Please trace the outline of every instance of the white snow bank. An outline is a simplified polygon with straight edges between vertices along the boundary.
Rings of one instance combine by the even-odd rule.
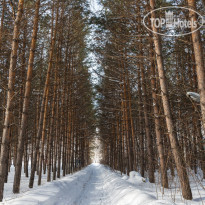
[[[110,194],[111,202],[110,204],[115,205],[173,205],[174,203],[167,201],[162,200],[160,201],[156,199],[156,197],[151,194],[146,193],[142,190],[141,190],[129,183],[129,180],[133,180],[137,179],[141,182],[143,183],[142,181],[142,177],[138,175],[138,173],[133,171],[128,181],[122,180],[122,178],[117,174],[113,172],[111,172],[107,169],[104,168],[106,167],[101,167],[101,170],[105,170],[103,172],[105,176],[105,182],[104,189]]]
[[[129,177],[128,181],[134,184],[141,183],[142,182],[146,182],[146,179],[142,177],[139,173],[135,171],[131,171],[129,174],[130,177]]]
[[[87,167],[87,168],[73,175],[68,175],[70,176],[65,177],[60,180],[49,183],[44,184],[46,185],[41,186],[34,190],[26,192],[22,195],[21,193],[19,198],[12,200],[5,200],[5,204],[20,205],[33,205],[37,204],[50,205],[67,204],[74,205],[76,200],[80,197],[81,193],[83,190],[84,185],[89,179],[92,172],[90,171],[91,167]]]
[[[143,190],[143,193],[152,194],[150,195],[157,196],[158,199],[163,200],[171,201],[177,205],[205,205],[205,180],[203,180],[203,174],[201,170],[199,169],[197,173],[199,174],[195,174],[193,170],[188,170],[189,172],[189,177],[191,189],[192,190],[193,200],[186,200],[183,198],[180,186],[180,182],[176,171],[175,174],[176,176],[173,178],[170,171],[168,172],[169,184],[169,189],[163,189],[160,182],[161,180],[160,174],[157,171],[155,174],[155,178],[156,182],[154,183],[150,183],[147,178],[145,182],[144,183],[144,178],[141,177],[140,173],[136,172],[130,172],[130,176],[124,175],[121,178],[137,188],[138,189]],[[165,201],[161,201],[162,205]],[[159,204],[160,201],[155,202]]]

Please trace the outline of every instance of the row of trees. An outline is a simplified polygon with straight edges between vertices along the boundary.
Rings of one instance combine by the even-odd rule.
[[[4,183],[7,182],[8,174],[12,165],[16,166],[13,187],[13,193],[19,193],[20,188],[22,165],[23,165],[25,176],[30,177],[29,182],[29,187],[33,188],[35,176],[37,172],[38,178],[38,185],[41,185],[42,173],[47,174],[47,181],[50,181],[75,171],[87,165],[90,161],[90,142],[95,130],[94,123],[95,125],[94,111],[92,103],[92,88],[90,76],[86,61],[87,56],[86,41],[89,30],[87,23],[89,12],[87,3],[81,0],[77,1],[73,0],[68,1],[52,0],[54,1],[40,0],[33,1],[27,0],[11,1],[1,0],[0,51],[0,101],[1,105],[0,116],[0,131],[1,141],[0,168],[0,202],[3,198]]]
[[[202,1],[188,0],[177,1],[172,2],[149,0],[151,1],[137,1],[133,0],[117,1],[111,2],[105,0],[101,1],[104,8],[99,17],[93,18],[93,20],[97,25],[96,36],[99,45],[95,47],[96,54],[101,65],[97,72],[101,79],[100,83],[96,88],[98,92],[99,112],[98,111],[99,120],[100,136],[103,146],[103,163],[107,164],[113,168],[119,170],[123,173],[128,173],[133,170],[139,171],[144,178],[147,172],[150,183],[155,183],[155,171],[159,170],[161,174],[161,185],[165,188],[169,188],[168,175],[168,170],[171,170],[172,177],[176,168],[181,185],[182,194],[185,199],[192,200],[192,195],[188,175],[188,170],[191,169],[196,173],[201,169],[205,178],[205,152],[203,146],[203,137],[205,129],[205,81],[203,43],[200,31],[195,32],[190,35],[175,37],[162,37],[155,33],[160,31],[154,25],[151,29],[155,32],[149,32],[144,26],[142,22],[143,17],[149,12],[159,7],[175,5],[184,6],[200,11],[202,7]],[[200,95],[200,105],[185,96],[188,91],[198,92]],[[190,9],[186,19],[195,20],[199,17]],[[150,18],[157,18],[156,13],[152,12]],[[195,31],[193,25],[190,31]]]

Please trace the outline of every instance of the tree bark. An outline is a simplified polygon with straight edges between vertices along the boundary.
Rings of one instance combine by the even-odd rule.
[[[143,127],[144,127],[142,119],[143,118],[142,113],[143,113],[142,108],[142,92],[140,78],[140,69],[138,69],[138,75],[137,79],[138,89],[138,103],[139,101],[138,106],[138,116],[139,126],[138,124],[139,130],[139,147],[140,151],[139,149],[140,154],[139,152],[140,158],[140,173],[143,178],[145,175],[145,151],[144,140]],[[139,63],[138,66],[139,67],[140,67]]]
[[[157,141],[157,145],[160,161],[161,179],[161,183],[164,188],[168,188],[168,183],[167,170],[165,164],[165,155],[164,151],[162,135],[160,127],[160,123],[159,114],[160,116],[159,109],[157,96],[156,89],[157,89],[156,84],[156,76],[154,62],[154,54],[152,50],[153,50],[153,42],[150,42],[150,50],[151,68],[151,72],[150,70],[151,78],[152,97],[153,99],[154,116],[155,124],[155,130]]]
[[[5,115],[4,126],[2,138],[1,152],[0,159],[0,201],[2,201],[3,197],[4,182],[7,171],[6,166],[8,159],[8,147],[9,137],[10,121],[10,117],[13,100],[14,87],[15,77],[15,72],[17,60],[17,56],[18,44],[20,25],[21,21],[23,12],[24,0],[19,0],[18,5],[18,10],[16,18],[14,24],[13,39],[12,44],[12,48],[10,61],[9,74],[8,86],[7,97],[7,101]]]
[[[48,155],[47,172],[47,181],[50,182],[51,180],[51,159],[52,161],[51,155],[53,139],[53,132],[54,120],[56,99],[57,85],[58,81],[57,83],[58,67],[59,60],[57,56],[57,58],[55,72],[55,80],[54,91],[52,105],[51,117],[50,126],[49,134],[48,147]]]
[[[150,183],[154,183],[155,182],[154,171],[154,156],[153,145],[153,141],[152,136],[150,130],[150,125],[148,117],[148,111],[147,100],[148,102],[147,95],[147,90],[145,84],[146,84],[145,79],[145,75],[143,66],[140,62],[139,66],[140,66],[139,70],[140,68],[142,83],[141,81],[142,86],[142,90],[144,94],[143,97],[143,109],[144,113],[145,129],[145,133],[147,141],[148,157],[148,167],[149,181]]]
[[[49,62],[47,72],[46,81],[45,83],[43,97],[41,107],[40,115],[39,119],[39,123],[36,140],[36,148],[34,152],[35,152],[33,158],[33,167],[32,167],[30,179],[29,184],[29,188],[33,188],[34,179],[35,175],[37,158],[37,154],[39,150],[40,141],[41,135],[43,139],[44,137],[42,130],[45,128],[43,128],[45,125],[45,118],[46,114],[43,112],[46,112],[47,106],[48,94],[50,81],[50,77],[52,66],[52,61],[54,50],[55,43],[56,39],[58,16],[59,6],[57,6],[57,11],[55,25],[54,33],[51,40],[51,45],[49,57]],[[40,157],[39,162],[40,160],[40,169],[42,169],[42,152],[44,148],[42,148]],[[41,177],[39,176],[38,184],[42,183],[41,182]],[[57,4],[59,5],[59,0],[58,0]],[[39,170],[40,173],[43,170]],[[41,173],[38,174],[41,175]]]
[[[1,48],[2,40],[3,32],[4,24],[3,26],[4,21],[4,17],[6,4],[6,0],[3,0],[2,5],[2,13],[1,17],[0,32],[0,50]]]
[[[200,97],[200,104],[202,116],[202,122],[204,131],[205,133],[205,69],[204,65],[202,44],[201,39],[201,35],[199,30],[195,31],[196,29],[192,23],[191,27],[192,35],[192,39],[194,51],[195,60],[196,64],[196,70],[198,82],[198,86]],[[197,15],[193,10],[189,10],[189,16],[191,21],[197,22]],[[195,10],[196,8],[196,1],[194,0],[188,0],[188,5],[190,8]]]
[[[13,187],[13,193],[19,193],[20,189],[21,172],[22,166],[22,159],[24,150],[23,149],[24,147],[25,135],[27,123],[27,117],[28,113],[30,96],[31,88],[31,83],[33,67],[35,51],[37,38],[38,26],[39,16],[40,0],[37,0],[36,3],[36,8],[35,13],[33,30],[31,46],[30,49],[29,62],[28,66],[26,83],[25,90],[23,106],[23,110],[22,114],[20,131],[18,139],[17,158],[15,170],[14,182]]]
[[[152,30],[156,33],[152,34],[154,35],[154,42],[157,61],[158,70],[160,81],[161,92],[164,111],[165,116],[166,118],[166,122],[170,141],[173,154],[176,165],[177,170],[181,185],[183,197],[188,200],[192,200],[192,194],[186,169],[186,166],[184,161],[184,157],[182,152],[180,149],[178,142],[177,136],[175,131],[170,108],[168,96],[165,74],[163,62],[162,52],[160,38],[158,34],[156,34],[158,30],[153,24]],[[150,0],[150,5],[152,10],[156,9],[155,8],[155,0]],[[156,12],[152,12],[150,16],[154,19],[156,18],[155,13]]]

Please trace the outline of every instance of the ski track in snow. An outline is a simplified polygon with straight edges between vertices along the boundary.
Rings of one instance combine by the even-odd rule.
[[[92,164],[84,169],[72,175],[68,175],[60,180],[48,183],[33,190],[28,191],[25,193],[17,195],[18,198],[6,200],[0,204],[19,205],[75,205],[173,205],[174,203],[170,201],[166,200],[157,200],[153,193],[148,193],[143,190],[140,186],[133,185],[129,182],[123,179],[119,174],[112,171],[108,168],[102,165],[96,164]],[[143,183],[142,181],[138,183]]]

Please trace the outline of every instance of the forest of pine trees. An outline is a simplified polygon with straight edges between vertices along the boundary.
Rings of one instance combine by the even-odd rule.
[[[182,6],[196,10],[203,13],[205,8],[202,0],[179,0],[175,1],[155,0],[99,0],[103,9],[97,13],[91,13],[89,1],[78,0],[0,0],[0,150],[0,201],[2,201],[4,192],[4,186],[7,181],[11,166],[15,167],[13,186],[13,193],[20,193],[21,177],[22,170],[29,179],[28,187],[33,188],[35,180],[41,186],[42,175],[46,173],[48,182],[79,170],[91,163],[93,144],[96,136],[101,143],[102,151],[102,158],[101,163],[127,174],[131,171],[138,171],[142,177],[147,177],[150,183],[155,183],[155,172],[159,172],[161,177],[160,183],[163,188],[169,188],[168,172],[174,177],[176,173],[179,178],[182,194],[185,199],[192,200],[192,194],[189,181],[189,174],[192,169],[196,174],[201,170],[205,179],[205,88],[204,35],[203,30],[199,30],[189,35],[170,37],[158,35],[158,28],[152,26],[152,32],[146,29],[143,23],[143,19],[146,14],[156,8],[174,5]],[[200,94],[200,104],[187,96],[187,92],[195,92]],[[91,52],[96,56],[97,69],[92,68],[89,57]],[[197,14],[190,9],[186,19],[198,19]],[[97,76],[97,80],[93,83],[91,71]],[[92,33],[92,42],[87,41]],[[154,11],[150,17],[155,18]],[[190,32],[196,30],[191,27]]]
[[[43,0],[28,0],[10,1],[2,0],[1,5],[0,47],[0,124],[1,149],[0,162],[0,200],[2,200],[3,194],[4,184],[7,180],[11,165],[15,165],[15,174],[13,188],[13,193],[19,193],[20,189],[22,162],[23,164],[25,175],[30,178],[28,186],[32,189],[35,179],[40,186],[43,173],[47,173],[47,182],[59,178],[63,169],[63,176],[78,170],[90,163],[90,140],[95,130],[95,121],[94,110],[92,101],[93,95],[92,87],[86,61],[87,55],[86,40],[89,30],[87,17],[89,14],[88,5],[83,1],[65,1],[55,0],[51,1]],[[29,163],[31,163],[31,173],[28,172]]]
[[[103,0],[102,2],[104,9],[93,21],[98,25],[96,32],[96,37],[98,44],[93,48],[101,65],[97,72],[101,82],[96,86],[98,105],[98,119],[99,133],[103,148],[103,157],[102,162],[117,170],[129,174],[130,171],[135,170],[139,172],[143,176],[147,176],[152,184],[155,182],[155,172],[159,171],[161,178],[161,185],[165,188],[169,188],[168,177],[168,170],[174,177],[176,169],[181,184],[182,194],[185,199],[192,199],[192,195],[188,177],[190,169],[197,173],[201,168],[205,179],[205,157],[204,142],[205,120],[204,116],[205,112],[205,78],[204,55],[204,35],[200,30],[189,35],[174,37],[160,36],[155,32],[159,32],[157,28],[153,26],[152,29],[154,33],[147,30],[142,22],[144,16],[149,12],[157,8],[175,5],[191,8],[200,12],[204,9],[201,1],[190,0],[168,1],[153,0],[141,1],[130,0],[120,1],[112,1]],[[195,92],[200,94],[201,104],[197,103],[185,95],[190,91]],[[187,18],[198,18],[191,9]],[[150,17],[155,18],[156,14],[153,12]]]

